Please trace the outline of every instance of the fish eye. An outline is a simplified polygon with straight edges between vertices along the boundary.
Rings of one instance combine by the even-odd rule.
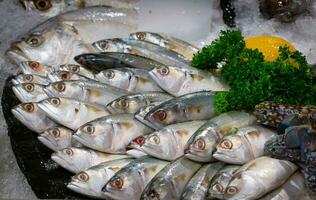
[[[121,189],[123,187],[124,183],[123,179],[119,177],[120,178],[117,178],[111,181],[110,184],[112,188]]]
[[[238,192],[238,188],[234,186],[229,186],[226,191],[227,194],[232,195],[236,194]]]
[[[34,110],[34,105],[31,103],[23,103],[25,104],[21,104],[22,108],[26,111],[29,112],[33,112]]]
[[[28,92],[33,92],[34,90],[34,84],[30,83],[26,83],[28,84],[23,84],[23,88]]]
[[[277,3],[279,7],[283,7],[288,5],[289,4],[289,0],[279,0]]]
[[[69,80],[71,77],[70,73],[65,71],[61,71],[60,73],[59,71],[59,75],[62,80]]]
[[[48,130],[49,134],[56,138],[60,136],[60,132],[58,128],[53,128]]]
[[[73,150],[69,148],[67,148],[63,150],[64,153],[70,156],[74,155],[73,154]]]
[[[36,8],[37,9],[40,11],[46,11],[52,7],[51,1],[49,0],[35,0],[33,1]]]
[[[89,175],[87,173],[83,172],[82,172],[78,174],[77,177],[80,181],[87,182],[89,179]]]
[[[144,40],[145,38],[145,33],[139,32],[137,34],[136,32],[136,37],[140,40]]]
[[[40,63],[33,61],[28,61],[28,64],[33,70],[37,70],[39,68],[40,64]]]
[[[87,125],[85,125],[82,130],[86,133],[90,134],[90,135],[94,133],[95,129],[93,125],[89,124]]]
[[[222,192],[223,190],[223,188],[221,184],[217,183],[212,186],[212,187],[214,191]]]
[[[194,144],[195,148],[202,150],[204,150],[206,145],[205,146],[205,141],[202,139],[197,139]]]
[[[104,73],[104,74],[106,78],[111,79],[115,77],[115,72],[111,70],[107,71]]]
[[[101,43],[99,44],[102,49],[108,49],[109,45],[107,41],[101,41],[103,42],[99,42]]]
[[[71,65],[71,71],[75,73],[78,73],[80,71],[80,67],[77,65]]]
[[[158,73],[162,75],[163,76],[165,76],[169,74],[169,68],[165,66],[164,67],[160,67],[157,69]]]
[[[33,47],[37,47],[41,45],[43,41],[43,38],[41,36],[37,35],[31,35],[27,40],[26,42],[31,46]]]
[[[224,149],[232,149],[233,145],[233,144],[230,140],[226,139],[225,139],[220,143],[220,147]]]
[[[155,144],[159,144],[160,142],[160,140],[158,136],[156,135],[154,135],[150,137],[149,140],[155,143]]]
[[[23,79],[24,81],[28,81],[29,82],[33,80],[33,75],[26,74],[28,75],[23,75]]]
[[[64,83],[62,82],[58,82],[53,84],[53,88],[58,91],[61,92],[65,91],[66,87]]]
[[[58,98],[51,98],[50,101],[50,103],[56,106],[60,105],[60,99]]]
[[[162,121],[166,119],[167,115],[168,114],[164,111],[162,110],[158,110],[160,111],[155,112],[153,116],[154,118],[160,121]]]
[[[119,105],[124,108],[126,108],[130,105],[129,104],[125,99],[121,99],[119,102]]]
[[[143,144],[145,138],[142,136],[138,137],[137,138],[133,140],[133,142],[139,145]]]

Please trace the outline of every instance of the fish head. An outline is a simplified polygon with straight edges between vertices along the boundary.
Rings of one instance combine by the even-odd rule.
[[[66,8],[66,4],[65,0],[20,0],[21,3],[25,10],[32,13],[37,14],[44,16],[51,17],[55,16],[63,12]]]
[[[109,84],[116,87],[127,89],[130,82],[131,76],[131,75],[129,72],[129,71],[113,69],[108,69],[102,71],[96,75],[97,80],[98,80],[101,82]]]
[[[224,199],[231,199],[235,200],[242,199],[252,199],[257,198],[259,194],[263,194],[264,190],[263,186],[258,184],[258,181],[256,181],[257,178],[255,174],[252,175],[241,172],[237,172],[237,173],[233,175],[233,178],[227,187],[224,194]]]
[[[103,165],[96,165],[78,173],[74,176],[71,178],[71,182],[66,187],[78,193],[94,197],[101,197],[102,195],[101,191],[102,187],[107,181],[110,177]]]
[[[67,71],[72,73],[77,74],[82,70],[82,67],[80,65],[72,64],[62,64],[64,65],[60,65],[59,68],[60,71]]]
[[[243,139],[243,136],[237,135],[234,135],[226,137],[217,145],[216,151],[213,155],[213,157],[221,161],[229,163],[238,164],[243,164],[248,161],[249,161],[249,156],[248,152],[247,145]]]
[[[34,79],[34,75],[30,74],[20,74],[16,76],[12,79],[12,83],[15,85],[21,84],[24,83],[33,83]]]
[[[126,150],[126,154],[131,155],[133,157],[137,158],[147,155],[142,149],[141,146],[145,140],[148,135],[144,135],[140,136],[131,141],[127,146]]]
[[[141,173],[136,169],[134,169],[126,167],[121,170],[110,179],[105,185],[102,189],[103,194],[112,198],[117,199],[128,199],[133,196],[135,196],[135,193],[139,193],[138,192],[143,190],[143,187],[140,179]]]
[[[12,43],[10,48],[5,54],[14,62],[18,64],[23,61],[34,61],[48,65],[55,66],[59,65],[61,63],[67,62],[65,55],[61,52],[64,52],[66,48],[68,52],[71,56],[72,50],[79,52],[82,50],[87,48],[82,42],[79,37],[76,29],[72,26],[60,23],[55,23],[54,25],[50,24],[47,26],[44,24],[27,35],[19,40]]]
[[[78,99],[83,100],[86,94],[86,90],[82,89],[84,88],[80,86],[80,83],[71,81],[58,81],[60,82],[55,82],[50,84],[44,88],[45,93],[50,97],[57,97],[74,98]]]
[[[155,44],[161,44],[161,46],[163,46],[162,39],[162,37],[155,33],[147,32],[134,32],[136,33],[132,33],[129,35],[129,39],[135,40],[146,41],[150,41]]]
[[[212,160],[213,159],[212,155],[216,148],[216,146],[220,140],[220,138],[218,134],[217,135],[217,131],[214,127],[210,126],[204,127],[206,126],[202,126],[201,128],[196,131],[188,141],[185,148],[185,156],[193,160],[203,162],[208,162]]]
[[[115,134],[113,124],[110,122],[105,122],[99,123],[97,119],[96,121],[92,121],[80,127],[76,132],[74,136],[75,139],[81,143],[92,148],[102,151],[104,151],[104,149],[108,149],[111,147],[112,143],[112,138]]]
[[[51,155],[51,159],[54,161],[59,165],[71,172],[76,173],[86,168],[87,168],[90,163],[89,159],[90,161],[91,156],[90,152],[84,149],[77,148],[73,147],[70,147],[63,149],[56,152]]]
[[[49,66],[44,65],[38,62],[32,61],[27,61],[19,63],[19,66],[23,73],[24,74],[35,74],[43,76],[46,76],[47,73],[52,70]]]
[[[66,128],[62,127],[53,127],[46,130],[46,131],[38,136],[38,138],[43,144],[49,148],[54,151],[57,151],[71,146],[72,142],[72,131]]]
[[[160,67],[156,67],[149,72],[149,74],[154,81],[162,88],[169,92],[169,93],[174,94],[178,93],[180,91],[184,81],[186,77],[186,71],[183,69],[177,67],[169,66],[158,66]]]
[[[126,44],[123,39],[118,38],[115,38],[111,39],[101,40],[93,43],[92,46],[97,50],[95,51],[108,52],[126,52],[127,45]]]
[[[148,135],[145,139],[145,140],[141,146],[142,150],[148,154],[152,156],[169,160],[170,156],[171,157],[173,158],[177,156],[177,146],[178,146],[175,134],[172,129],[166,128],[164,128],[160,130]]]
[[[127,96],[123,96],[116,99],[107,105],[107,109],[112,113],[135,113],[147,105],[147,102],[145,98],[141,95],[129,95]]]
[[[39,108],[37,103],[33,103],[29,102],[31,103],[22,103],[18,105],[11,109],[11,111],[15,117],[16,118],[24,124],[26,125],[35,126],[38,121],[38,119],[42,117],[43,115],[43,113]]]
[[[36,102],[41,100],[47,96],[44,93],[44,89],[43,91],[44,86],[42,85],[31,83],[23,83],[18,85],[12,86],[12,89],[15,95],[20,101],[25,102]]]
[[[68,71],[53,71],[48,74],[48,78],[49,78],[51,82],[56,82],[64,80],[80,80],[80,77],[76,74],[72,73]]]

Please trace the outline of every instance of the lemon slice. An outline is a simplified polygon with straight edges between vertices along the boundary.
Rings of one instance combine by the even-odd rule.
[[[246,39],[245,41],[246,45],[246,48],[253,49],[257,49],[261,52],[262,52],[266,61],[272,61],[276,60],[279,56],[279,47],[282,46],[288,46],[290,51],[296,51],[295,47],[289,42],[279,37],[271,36],[254,36],[256,37],[251,37]]]

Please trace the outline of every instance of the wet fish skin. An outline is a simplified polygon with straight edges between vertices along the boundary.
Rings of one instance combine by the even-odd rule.
[[[254,159],[264,155],[264,151],[265,143],[277,135],[276,132],[263,127],[254,125],[240,127],[236,134],[227,136],[223,138],[221,142],[217,145],[215,153],[214,152],[213,157],[220,161],[233,164],[244,164]]]
[[[116,68],[114,69],[107,69],[102,71],[96,75],[97,80],[103,83],[111,85],[131,92],[139,92],[158,91],[162,91],[160,88],[150,77],[147,70],[132,68]]]
[[[215,175],[220,169],[224,167],[225,164],[220,162],[216,162],[216,163],[207,164],[201,167],[191,179],[185,187],[183,194],[181,199],[186,200],[202,200],[206,199],[208,189],[211,183],[211,181]]]
[[[141,136],[140,136],[136,138],[129,143],[126,148],[126,154],[127,154],[135,158],[139,158],[143,156],[148,155],[148,154],[143,151],[142,148],[142,144],[148,136],[148,134],[146,134]]]
[[[70,99],[53,97],[42,101],[38,104],[39,108],[45,112],[45,114],[58,123],[64,126],[73,130],[77,130],[81,126],[86,123],[97,118],[109,115],[109,112],[103,107],[92,104],[82,102]]]
[[[191,44],[180,39],[165,35],[165,34],[149,32],[136,32],[130,34],[129,39],[144,41],[149,42],[168,49],[174,51],[183,56],[188,60],[192,60],[193,57],[200,49]]]
[[[250,199],[257,199],[261,197],[265,194],[279,187],[297,170],[297,166],[289,161],[281,160],[263,156],[252,161],[244,165],[238,170],[234,173],[233,178],[227,187],[224,197],[226,199],[232,200],[243,199],[247,200]]]
[[[20,75],[16,75],[12,80],[12,83],[15,85],[27,83],[30,83],[42,85],[48,85],[50,82],[47,78],[39,75],[31,74],[18,74]]]
[[[73,173],[77,173],[84,170],[88,168],[104,162],[122,159],[129,158],[131,157],[127,155],[113,154],[108,154],[84,148],[70,147],[56,152],[51,155],[51,159],[57,163],[59,165],[65,169]]]
[[[44,85],[37,84],[31,83],[23,83],[21,84],[20,84],[12,86],[12,89],[15,95],[20,101],[24,103],[29,102],[38,102],[48,98],[48,97],[44,91]]]
[[[226,165],[216,174],[212,180],[212,182],[208,190],[208,198],[212,199],[213,198],[220,199],[224,199],[224,195],[227,187],[233,177],[234,172],[240,168],[242,166],[236,165]]]
[[[168,163],[168,162],[146,156],[136,159],[130,163],[114,175],[102,189],[103,194],[113,199],[127,199],[136,200],[140,199],[141,194],[146,186],[152,179],[155,175],[161,171]]]
[[[50,72],[54,71],[54,68],[50,66],[42,64],[38,62],[32,61],[24,61],[19,63],[19,67],[21,70],[23,74],[28,74],[37,75],[45,77],[47,77]]]
[[[186,145],[185,150],[185,156],[193,160],[200,162],[209,162],[213,160],[213,153],[215,150],[217,145],[220,141],[225,135],[233,133],[240,127],[247,125],[254,124],[256,121],[256,117],[248,113],[244,112],[234,111],[229,111],[231,112],[224,113],[211,119],[198,129],[194,134],[189,140]]]
[[[38,103],[21,103],[11,109],[12,114],[24,125],[31,130],[37,133],[40,133],[52,127],[56,126],[56,123],[49,118],[47,116],[43,111],[39,108]]]
[[[13,43],[6,54],[13,62],[18,63],[22,61],[34,60],[40,63],[52,66],[59,66],[65,63],[74,64],[73,58],[77,55],[89,52],[95,52],[90,44],[94,41],[115,36],[125,37],[136,28],[136,10],[115,8],[104,6],[94,6],[83,9],[67,12],[50,19],[36,27]],[[68,54],[64,54],[66,48]]]
[[[125,39],[121,38],[112,38],[114,39],[109,39],[97,41],[92,44],[96,51],[103,52],[115,52],[128,53],[141,56],[146,57],[161,63],[165,65],[172,65],[185,68],[189,67],[190,63],[182,56],[174,52],[162,47],[145,42],[141,41]]]
[[[151,77],[162,89],[175,96],[179,96],[195,92],[204,91],[227,91],[231,88],[217,77],[208,72],[192,68],[182,68],[170,66],[161,66],[155,68],[148,73]]]
[[[177,199],[181,199],[181,196],[186,185],[195,173],[200,169],[201,165],[200,163],[194,162],[184,157],[182,157],[172,162],[168,165],[156,175],[146,187],[142,194],[140,199],[143,200],[158,199],[162,200]]]
[[[135,119],[133,114],[118,114],[116,115],[111,115],[104,117],[98,118],[83,125],[77,130],[74,136],[76,140],[88,147],[97,150],[104,152],[113,153],[125,153],[127,145],[135,138],[148,133],[152,132],[152,129],[139,122]]]
[[[127,94],[128,92],[124,90],[105,84],[94,81],[70,80],[65,81],[61,81],[52,83],[44,88],[44,90],[49,97],[59,97],[75,99],[84,102],[96,104],[100,105],[105,106],[110,102],[117,98]]]
[[[39,141],[47,147],[52,150],[55,151],[61,150],[65,148],[72,147],[75,142],[73,138],[72,139],[73,131],[67,128],[60,126],[54,126],[56,127],[52,127],[46,130],[38,136]]]
[[[300,171],[298,171],[292,175],[283,185],[259,199],[262,200],[293,200],[302,199],[304,195],[304,194],[308,193],[304,182],[304,178]]]
[[[70,182],[67,184],[67,188],[81,194],[92,197],[97,198],[105,198],[101,191],[102,187],[107,183],[110,178],[114,176],[116,172],[120,170],[132,161],[135,159],[130,158],[126,158],[124,159],[120,159],[112,161],[109,161],[98,164],[78,173],[74,176],[72,177]]]
[[[142,108],[156,102],[163,102],[173,98],[173,97],[163,92],[145,92],[141,93],[131,94],[123,96],[122,96],[109,103],[106,108],[113,114],[114,112],[115,114],[120,113],[135,113],[139,111]]]
[[[194,133],[197,129],[201,127],[206,121],[191,121],[187,122],[169,125],[157,131],[150,134],[146,137],[144,141],[141,145],[141,149],[146,153],[154,157],[170,161],[174,160],[184,155],[184,147],[188,140]]]
[[[144,124],[145,124],[150,127],[157,130],[157,128],[150,122],[146,120],[145,121],[145,117],[149,111],[153,109],[157,106],[161,104],[161,102],[154,102],[156,103],[152,103],[147,106],[146,106],[142,108],[137,112],[136,112],[134,116],[135,118],[136,119]]]
[[[83,76],[89,79],[95,80],[95,74],[91,71],[87,69],[82,66],[74,64],[65,64],[60,66],[59,67],[59,71],[67,71],[74,74],[80,74],[78,75]]]
[[[171,124],[184,122],[198,120],[204,120],[209,119],[215,115],[216,115],[214,103],[214,93],[210,91],[201,91],[203,92],[198,92],[184,95],[167,101],[157,106],[148,112],[145,117],[145,120],[152,124],[157,130],[167,125]]]
[[[92,80],[88,78],[75,73],[72,73],[68,71],[57,71],[59,70],[51,72],[47,75],[49,80],[52,82],[56,82],[66,80],[78,80],[87,81]]]

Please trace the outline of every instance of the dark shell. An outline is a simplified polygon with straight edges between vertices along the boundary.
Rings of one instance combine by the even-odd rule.
[[[2,106],[3,112],[8,128],[8,134],[10,138],[13,151],[15,155],[19,167],[25,176],[29,184],[37,197],[41,199],[86,199],[88,198],[66,189],[66,185],[70,180],[71,176],[73,175],[60,167],[50,159],[52,151],[39,142],[37,138],[37,133],[31,131],[23,125],[16,119],[14,117],[11,112],[11,108],[20,103],[14,95],[11,89],[12,85],[11,80],[14,77],[9,77],[6,81],[2,97]]]

